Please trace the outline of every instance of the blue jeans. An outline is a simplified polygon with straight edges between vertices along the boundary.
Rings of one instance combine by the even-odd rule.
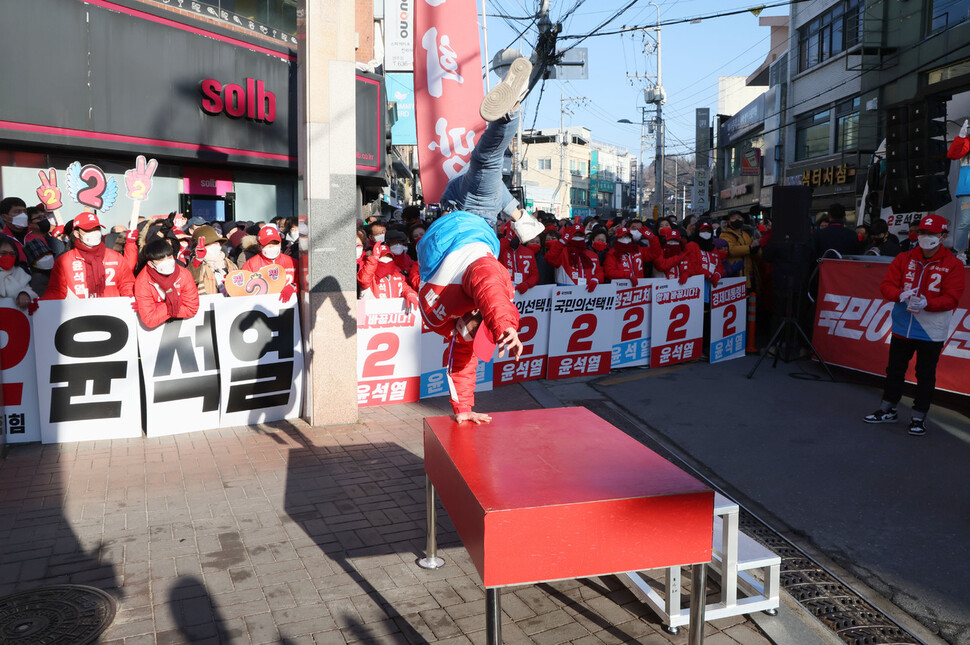
[[[970,239],[970,195],[962,195],[957,197],[957,201],[955,217],[953,237],[953,252],[966,251],[968,247],[968,239]]]
[[[451,179],[448,183],[440,201],[446,207],[470,212],[483,217],[494,229],[499,211],[511,214],[518,206],[517,202],[503,182],[502,175],[504,156],[518,127],[519,115],[516,111],[508,122],[502,120],[491,122],[476,144],[464,173]]]

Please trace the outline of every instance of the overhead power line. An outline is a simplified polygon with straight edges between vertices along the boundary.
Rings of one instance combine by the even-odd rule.
[[[638,26],[625,26],[615,30],[599,31],[602,25],[592,32],[582,35],[560,35],[559,40],[584,40],[591,37],[620,34],[628,32],[680,24],[696,22],[746,13],[760,12],[766,9],[787,6],[813,1],[815,0],[786,0],[779,2],[754,6],[747,8],[713,14],[696,16],[670,20],[663,20],[658,23]]]

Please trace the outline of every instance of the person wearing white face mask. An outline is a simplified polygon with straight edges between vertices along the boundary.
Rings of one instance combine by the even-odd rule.
[[[141,250],[141,258],[144,263],[144,268],[137,276],[134,288],[135,301],[134,306],[140,320],[147,328],[152,329],[171,319],[177,318],[184,319],[193,317],[199,309],[199,296],[194,280],[188,270],[176,262],[173,246],[168,239],[159,238],[151,241]]]
[[[9,197],[0,201],[0,214],[3,224],[0,232],[17,242],[18,261],[24,264],[30,264],[24,250],[25,245],[32,240],[36,240],[46,245],[46,241],[43,236],[36,234],[30,227],[30,214],[24,205],[23,200],[15,197]]]
[[[55,260],[50,248],[40,240],[29,240],[24,248],[31,271],[30,276],[30,284],[34,292],[42,296],[46,291]]]
[[[204,225],[196,228],[192,235],[194,239],[194,251],[192,260],[188,267],[197,287],[199,295],[212,295],[220,293],[225,294],[225,290],[223,286],[226,275],[238,268],[224,253],[223,246],[227,241],[225,237],[220,236],[214,228],[208,225]]]
[[[14,241],[8,237],[0,236],[0,298],[13,298],[17,307],[32,313],[35,308],[32,304],[37,300],[37,294],[31,289],[30,284],[31,277],[25,272],[23,268],[17,265],[17,249]]]
[[[400,270],[406,277],[409,276],[412,268],[415,263],[407,253],[407,236],[403,231],[396,229],[390,229],[385,235],[385,244],[388,246],[395,263]]]
[[[296,281],[296,265],[291,257],[282,253],[281,238],[279,230],[274,225],[265,225],[260,229],[257,237],[260,249],[259,253],[246,261],[242,268],[244,271],[257,272],[264,266],[275,265],[282,267],[285,273],[286,283],[283,290],[280,294],[280,300],[285,303],[297,292]]]
[[[936,366],[949,333],[951,320],[965,287],[965,267],[941,242],[946,237],[948,226],[944,218],[936,214],[928,214],[921,219],[918,231],[918,246],[895,257],[880,287],[883,297],[895,304],[892,313],[892,329],[885,387],[880,408],[863,419],[868,423],[895,422],[898,418],[896,407],[901,398],[904,379],[911,358],[916,354],[915,374],[917,385],[908,434],[919,436],[925,435],[925,419],[935,391]]]
[[[95,213],[83,212],[73,220],[73,247],[56,259],[47,290],[42,300],[66,299],[70,293],[73,297],[83,298],[106,297],[132,297],[134,287],[134,277],[129,264],[122,255],[111,249],[106,249],[103,240],[100,221]]]

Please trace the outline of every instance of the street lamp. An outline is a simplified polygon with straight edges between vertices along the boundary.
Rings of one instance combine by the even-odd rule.
[[[640,152],[638,159],[636,171],[636,211],[638,220],[642,220],[642,189],[643,181],[642,172],[644,148],[644,121],[642,117],[641,121]],[[632,121],[624,118],[617,121],[619,123],[635,125]],[[642,111],[643,116],[646,111]]]

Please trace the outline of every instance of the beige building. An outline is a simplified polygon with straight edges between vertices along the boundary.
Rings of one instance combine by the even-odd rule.
[[[526,192],[526,206],[557,214],[559,218],[576,217],[586,217],[591,214],[589,194],[589,178],[591,143],[590,129],[581,127],[571,127],[562,132],[564,143],[560,145],[560,130],[554,129],[527,131],[523,133],[522,182]]]

